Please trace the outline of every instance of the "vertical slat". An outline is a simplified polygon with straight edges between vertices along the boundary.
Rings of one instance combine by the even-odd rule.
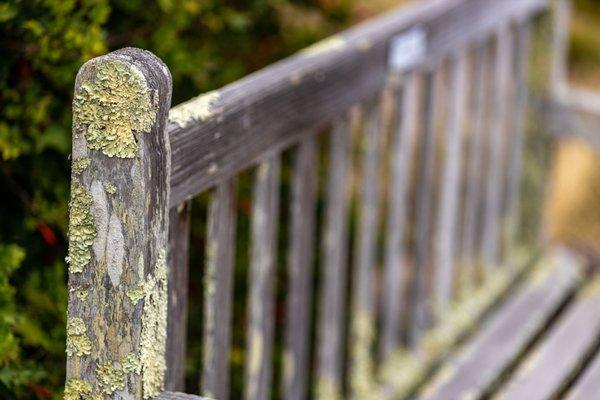
[[[249,305],[245,379],[245,399],[250,400],[262,400],[270,398],[271,393],[274,316],[274,281],[276,264],[277,236],[279,205],[279,190],[280,160],[279,155],[275,155],[260,164],[257,170],[254,185],[251,236],[251,251]]]
[[[551,77],[550,86],[552,95],[559,98],[565,95],[568,87],[568,57],[569,35],[569,22],[571,18],[571,0],[554,0],[553,19],[554,17],[553,26],[554,32],[553,32]]]
[[[309,348],[310,329],[311,321],[310,315],[312,292],[314,241],[314,229],[317,181],[316,170],[316,146],[315,137],[311,136],[303,141],[295,151],[294,157],[291,208],[291,225],[290,246],[288,256],[289,275],[287,293],[286,324],[284,362],[284,398],[297,400],[306,398],[308,378]]]
[[[434,146],[435,142],[436,100],[436,94],[438,90],[440,69],[436,69],[425,72],[424,87],[422,136],[420,144],[418,168],[416,185],[415,238],[414,268],[409,300],[410,304],[410,324],[408,332],[408,343],[411,348],[417,348],[420,343],[422,332],[426,325],[427,313],[426,284],[425,279],[427,267],[429,261],[430,243],[430,227],[435,156]]]
[[[485,203],[484,223],[482,245],[484,266],[487,270],[500,264],[500,240],[501,198],[502,194],[501,189],[504,182],[502,161],[504,156],[508,102],[508,88],[511,77],[511,64],[512,57],[510,32],[507,25],[502,25],[498,30],[496,38],[496,45],[494,62],[495,66],[492,125],[490,130],[489,151],[489,159]]]
[[[370,385],[373,374],[373,361],[371,350],[375,338],[374,291],[374,277],[376,258],[376,245],[379,216],[379,197],[381,173],[380,166],[382,132],[380,103],[378,97],[365,103],[363,109],[365,120],[363,153],[361,163],[362,176],[361,183],[361,196],[359,206],[359,219],[357,231],[357,243],[354,263],[351,329],[351,357],[350,364],[351,368],[350,379],[351,390],[354,398],[361,398],[372,389]]]
[[[122,398],[135,399],[155,397],[163,390],[165,376],[168,297],[168,274],[167,259],[169,226],[170,146],[166,128],[168,111],[170,107],[172,83],[168,68],[150,52],[133,48],[125,48],[88,61],[81,68],[76,78],[73,108],[73,138],[68,260],[69,266],[69,292],[66,337],[67,366],[66,371],[65,398]]]
[[[464,285],[462,289],[468,291],[474,287],[476,275],[475,269],[477,257],[476,252],[478,248],[477,231],[477,224],[482,196],[482,181],[481,177],[483,164],[483,141],[486,112],[487,83],[489,75],[490,53],[487,44],[483,44],[475,50],[473,82],[475,86],[470,108],[473,115],[472,124],[470,128],[468,149],[467,184],[465,193],[462,236],[461,259],[464,268],[461,274],[461,280]]]
[[[466,56],[463,51],[459,51],[451,60],[451,80],[449,104],[450,104],[449,115],[445,136],[445,155],[442,170],[441,192],[439,200],[436,240],[436,245],[434,252],[435,312],[443,312],[451,299],[453,284],[455,260],[455,238],[458,231],[456,223],[457,219],[461,164],[461,148],[462,126],[465,100]]]
[[[514,73],[515,79],[514,87],[516,92],[516,98],[513,104],[513,131],[511,135],[511,141],[508,161],[507,196],[507,226],[505,232],[505,242],[509,248],[514,246],[517,234],[519,221],[519,199],[522,170],[526,115],[528,100],[528,87],[527,74],[531,37],[531,22],[528,21],[517,26],[517,45],[515,59],[515,69]]]
[[[388,213],[386,234],[382,311],[382,325],[380,343],[380,358],[383,360],[397,348],[400,342],[401,314],[403,308],[404,293],[406,274],[405,255],[403,249],[403,240],[406,229],[406,223],[408,207],[408,191],[410,183],[410,170],[415,141],[418,109],[417,103],[418,91],[418,76],[416,72],[412,72],[405,75],[398,96],[399,103],[391,146],[391,179],[388,204]]]
[[[169,239],[169,253],[168,258],[169,262],[168,303],[167,350],[166,354],[167,360],[167,368],[165,380],[165,390],[174,391],[183,391],[184,389],[187,331],[188,276],[191,202],[185,202],[170,210]]]
[[[203,395],[210,398],[225,399],[229,397],[229,362],[231,329],[233,264],[235,249],[236,206],[236,188],[235,178],[218,185],[211,195],[208,216],[208,224],[206,258],[206,265],[204,281],[203,365],[201,383]]]
[[[341,394],[344,328],[348,262],[347,257],[349,193],[349,170],[351,159],[351,127],[349,115],[345,115],[334,122],[331,137],[326,194],[326,212],[323,236],[320,297],[319,318],[317,337],[318,358],[317,371],[317,397],[322,400],[339,398]]]

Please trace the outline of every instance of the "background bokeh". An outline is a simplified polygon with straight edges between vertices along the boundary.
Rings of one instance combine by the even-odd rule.
[[[135,46],[153,51],[170,67],[174,81],[174,104],[206,91],[217,88],[296,51],[317,40],[402,2],[397,0],[25,0],[0,1],[0,399],[39,399],[60,398],[64,377],[64,335],[66,300],[65,238],[69,189],[71,104],[74,78],[79,66],[88,59],[125,46]],[[598,152],[577,141],[569,141],[556,147],[554,177],[547,203],[548,232],[552,240],[566,242],[585,250],[592,258],[600,255],[600,162]],[[600,90],[600,0],[576,0],[570,53],[572,82]],[[192,241],[199,248],[203,247],[203,232],[194,230]],[[250,210],[241,186],[240,211]],[[195,319],[190,319],[190,332],[196,330]]]

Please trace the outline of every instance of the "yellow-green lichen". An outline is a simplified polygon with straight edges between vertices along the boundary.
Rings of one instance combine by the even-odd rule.
[[[146,281],[142,319],[142,329],[140,343],[140,360],[142,368],[142,376],[143,398],[147,399],[156,395],[164,388],[164,376],[166,368],[165,355],[167,308],[167,280],[166,253],[163,248],[159,252],[153,276],[149,276]]]
[[[87,266],[91,259],[91,253],[90,248],[96,235],[96,230],[93,216],[91,212],[91,208],[93,200],[91,194],[86,191],[84,187],[77,183],[73,183],[71,190],[71,198],[69,206],[70,212],[69,227],[68,231],[69,241],[68,255],[66,261],[69,265],[69,271],[72,273],[78,273],[83,272],[84,267]]]
[[[156,118],[156,109],[151,100],[150,92],[145,79],[138,69],[119,60],[113,60],[98,62],[95,79],[87,80],[82,82],[74,98],[73,107],[74,124],[77,134],[83,133],[87,140],[87,144],[90,149],[98,150],[110,157],[133,158],[136,154],[138,147],[133,132],[149,132]]]
[[[141,370],[141,363],[138,356],[133,353],[129,353],[125,355],[121,361],[122,368],[125,373],[129,373],[140,374]]]
[[[346,43],[343,37],[336,35],[334,35],[318,42],[300,51],[300,53],[306,56],[314,56],[327,53],[338,51],[346,47]]]
[[[211,91],[176,106],[169,111],[169,121],[183,128],[196,121],[203,121],[215,113],[215,103],[219,100],[220,96],[219,91]]]
[[[72,163],[72,171],[75,175],[79,175],[80,174],[90,165],[91,161],[92,160],[88,157],[83,157],[75,159],[74,159]]]
[[[86,301],[88,296],[88,291],[84,289],[76,289],[75,292],[75,296],[81,301]]]
[[[374,338],[374,321],[371,315],[365,311],[358,311],[354,319],[352,327],[353,334],[352,368],[351,373],[352,391],[356,398],[367,399],[373,399],[377,398],[375,381],[374,380],[374,367],[371,355],[371,348]]]
[[[84,400],[93,399],[92,392],[92,388],[91,384],[81,379],[75,378],[66,381],[64,392],[64,400]]]
[[[87,335],[87,329],[83,320],[77,317],[68,317],[67,326],[66,355],[71,356],[75,354],[79,356],[91,354],[91,342]]]
[[[105,191],[109,194],[115,194],[117,189],[115,185],[113,183],[109,182],[108,182],[104,184]]]
[[[120,366],[116,366],[111,362],[99,363],[96,369],[96,376],[99,388],[104,395],[112,395],[117,390],[123,390],[125,387],[125,374],[123,370]]]
[[[143,282],[139,284],[133,289],[129,290],[128,290],[126,294],[127,296],[134,305],[140,300],[145,297],[146,291],[146,284],[147,283]]]

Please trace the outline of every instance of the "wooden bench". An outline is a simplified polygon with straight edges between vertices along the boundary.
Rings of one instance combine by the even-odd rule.
[[[536,160],[528,143],[540,148],[551,128],[595,138],[600,105],[595,95],[572,91],[565,83],[567,2],[554,5],[555,24],[548,16],[548,0],[427,0],[392,12],[327,39],[243,79],[172,108],[170,70],[150,52],[129,47],[89,61],[80,70],[75,85],[69,239],[69,291],[65,399],[200,399],[199,395],[185,394],[191,199],[207,194],[206,244],[200,269],[202,273],[202,358],[199,362],[200,395],[218,399],[389,398],[457,399],[468,398],[546,399],[569,394],[574,399],[593,399],[600,389],[600,283],[572,251],[546,246],[538,232],[544,175],[527,175]],[[550,75],[529,86],[530,54],[546,55],[549,49],[530,46],[533,27],[555,25]],[[243,372],[233,377],[243,388],[232,385],[232,332],[234,326],[245,334]],[[250,226],[240,225],[239,182],[247,182],[251,175],[252,197]],[[243,270],[247,293],[234,291],[235,270]],[[234,320],[233,301],[240,300],[248,307],[241,320]],[[239,238],[244,228],[251,239],[245,247]],[[235,259],[241,251],[249,254],[247,264]],[[551,121],[527,128],[528,112],[532,121]]]

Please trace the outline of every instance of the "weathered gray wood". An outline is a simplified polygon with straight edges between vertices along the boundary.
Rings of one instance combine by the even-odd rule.
[[[403,85],[398,94],[398,108],[391,145],[391,176],[390,189],[388,200],[388,213],[386,232],[383,297],[381,306],[382,324],[380,340],[380,359],[383,360],[396,350],[400,343],[401,314],[404,307],[404,290],[406,286],[405,255],[403,240],[405,236],[408,207],[408,191],[410,184],[411,163],[414,151],[417,130],[419,78],[417,73],[407,73],[403,78]]]
[[[475,287],[476,277],[476,263],[479,259],[478,232],[479,211],[482,200],[482,189],[483,183],[481,177],[482,173],[484,149],[483,137],[485,133],[486,107],[490,103],[486,101],[489,75],[490,54],[488,46],[484,44],[476,48],[474,56],[473,75],[474,92],[471,98],[470,106],[473,116],[469,134],[468,160],[464,206],[461,247],[461,260],[463,269],[461,273],[462,289],[467,291]]]
[[[352,151],[351,144],[351,126],[349,112],[334,121],[331,134],[328,172],[326,190],[325,222],[323,231],[321,279],[319,299],[319,313],[317,337],[317,386],[316,397],[320,399],[335,399],[340,397],[343,373],[344,336],[346,294],[348,269],[348,231],[350,188],[349,182]]]
[[[553,97],[559,99],[563,97],[568,91],[568,52],[570,32],[569,29],[569,24],[571,17],[571,0],[557,0],[552,4],[553,24],[552,50],[550,78],[550,92]]]
[[[357,244],[354,262],[351,328],[350,369],[350,383],[352,395],[358,398],[364,398],[365,394],[373,390],[371,386],[374,372],[373,358],[371,352],[375,338],[375,318],[374,285],[376,261],[376,244],[380,212],[381,161],[382,141],[383,133],[381,121],[380,96],[378,96],[362,105],[364,121],[364,133],[361,138],[364,142],[361,163],[361,191],[359,203],[359,220],[357,230]]]
[[[317,168],[316,145],[315,136],[307,138],[295,149],[292,182],[291,217],[290,243],[288,261],[289,275],[287,291],[285,348],[284,357],[284,399],[303,399],[307,397],[310,352],[309,345],[311,321],[313,266],[317,180]]]
[[[445,133],[444,162],[442,166],[441,191],[439,198],[438,215],[436,228],[434,256],[435,312],[442,313],[446,311],[452,297],[453,281],[454,277],[456,237],[458,233],[457,222],[461,164],[461,143],[466,96],[466,54],[460,50],[451,61],[451,81],[449,102],[450,104],[448,121]]]
[[[168,288],[167,347],[166,355],[167,361],[167,368],[165,382],[165,389],[171,391],[184,390],[185,371],[186,361],[188,287],[190,224],[191,202],[185,202],[170,210],[169,225],[169,246],[168,263],[169,267]]]
[[[409,308],[410,312],[409,320],[410,324],[408,332],[408,343],[411,348],[418,348],[423,331],[426,327],[428,310],[425,278],[430,257],[429,258],[431,240],[430,235],[430,227],[432,203],[433,178],[435,158],[434,146],[435,142],[435,122],[437,117],[436,102],[436,97],[440,83],[440,68],[425,73],[423,108],[422,117],[423,119],[416,186],[415,235],[414,268],[410,290]]]
[[[424,391],[422,398],[430,400],[436,399],[479,398],[483,396],[545,326],[547,322],[565,301],[579,281],[578,265],[569,253],[558,253],[541,264],[520,290],[512,295],[479,331],[475,337],[454,357],[448,361],[447,367],[442,369],[431,386]]]
[[[208,217],[206,264],[204,280],[204,315],[203,336],[204,356],[201,381],[202,393],[206,397],[218,399],[229,399],[229,378],[230,372],[229,363],[231,331],[233,263],[235,251],[236,208],[236,183],[234,178],[217,186],[211,196]]]
[[[570,305],[563,312],[541,343],[523,361],[515,376],[511,376],[509,383],[505,389],[497,396],[501,399],[514,400],[526,399],[531,400],[542,400],[555,398],[575,374],[589,354],[594,349],[600,333],[600,282],[598,278],[579,293],[574,303]]]
[[[67,376],[65,394],[71,398],[105,396],[139,399],[152,397],[163,390],[166,365],[165,354],[167,327],[167,267],[169,203],[170,149],[165,127],[171,94],[171,76],[166,66],[150,52],[131,48],[126,48],[89,61],[81,68],[76,79],[73,112],[72,184],[71,188],[69,234],[69,298],[67,328]]]
[[[505,25],[500,27],[496,35],[496,46],[494,56],[494,69],[493,112],[491,116],[491,125],[488,144],[489,156],[486,183],[484,218],[484,223],[482,235],[482,247],[484,266],[487,270],[494,267],[498,267],[501,259],[500,233],[501,213],[501,197],[504,180],[503,162],[505,151],[505,143],[508,102],[508,88],[511,77],[512,53],[512,43],[510,29]]]
[[[478,38],[488,35],[500,23],[507,23],[509,19],[523,19],[546,8],[547,0],[432,0],[413,4],[342,33],[221,89],[178,106],[172,110],[169,131],[173,153],[172,189],[171,204],[176,204],[229,177],[261,159],[264,155],[290,145],[353,105],[373,95],[384,87],[386,78],[386,60],[389,38],[418,24],[427,32],[427,62],[431,63]]]
[[[523,151],[525,136],[525,128],[528,100],[528,61],[530,52],[531,32],[531,22],[526,22],[516,27],[517,42],[515,56],[513,89],[515,90],[515,99],[512,105],[512,122],[511,126],[509,150],[507,160],[507,196],[506,205],[507,223],[504,241],[508,247],[515,247],[518,228],[520,187],[522,174]]]
[[[245,362],[245,389],[244,398],[248,400],[262,400],[270,398],[271,393],[274,315],[274,288],[277,257],[277,237],[279,206],[279,190],[280,160],[279,155],[274,155],[260,164],[256,172],[254,186],[251,235],[251,261],[249,275],[249,300],[246,355]]]
[[[600,391],[600,354],[597,354],[591,362],[585,369],[583,373],[576,382],[566,398],[568,400],[584,400],[593,399]]]
[[[178,392],[162,392],[162,393],[155,397],[153,398],[156,400],[210,400],[209,398]]]

